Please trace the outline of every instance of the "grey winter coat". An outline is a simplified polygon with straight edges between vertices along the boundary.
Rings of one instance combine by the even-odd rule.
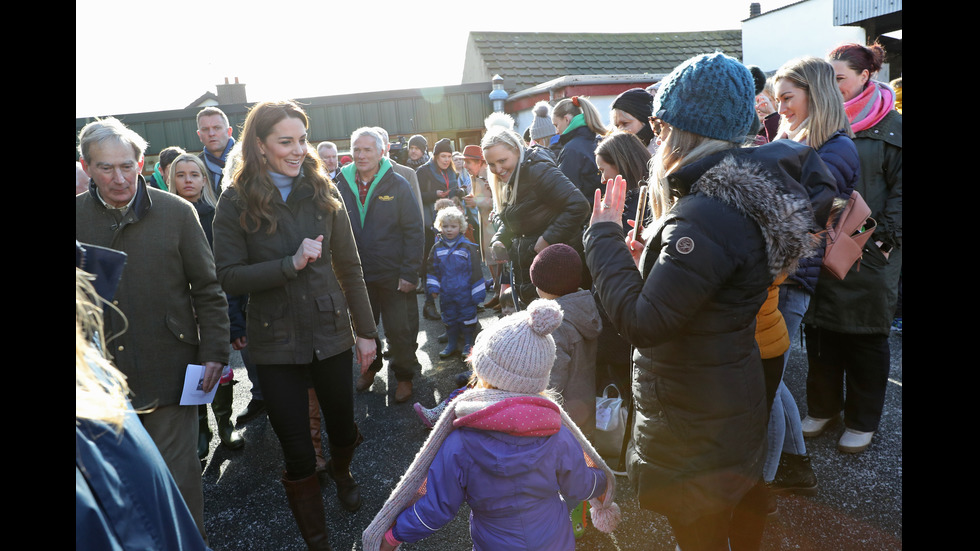
[[[563,312],[562,322],[552,335],[556,346],[556,359],[551,372],[549,387],[560,392],[565,410],[586,436],[591,436],[595,428],[596,390],[596,358],[598,339],[602,326],[597,306],[591,292],[587,290],[580,290],[555,299],[561,307]]]
[[[794,171],[814,153],[810,148],[787,148],[773,145],[722,152],[681,169],[670,176],[671,187],[680,198],[648,238],[638,271],[624,243],[624,230],[616,223],[597,223],[585,232],[586,256],[599,297],[619,333],[636,347],[632,387],[636,411],[627,463],[630,482],[639,496],[641,506],[667,515],[672,522],[685,523],[734,506],[761,477],[766,443],[767,412],[760,354],[755,338],[755,319],[775,275],[794,270],[799,258],[811,252],[812,215],[806,195],[785,191],[796,187],[783,169]]]

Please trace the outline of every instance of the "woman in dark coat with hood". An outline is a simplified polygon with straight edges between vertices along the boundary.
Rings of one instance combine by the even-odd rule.
[[[636,347],[632,385],[636,413],[626,470],[642,507],[666,515],[682,550],[759,549],[766,517],[766,490],[761,478],[766,444],[766,395],[759,349],[755,339],[755,318],[775,277],[794,270],[799,259],[813,249],[814,214],[801,180],[815,174],[829,182],[831,178],[811,148],[787,142],[742,149],[754,120],[754,84],[747,68],[736,60],[718,53],[694,57],[677,67],[663,83],[654,102],[655,129],[663,140],[650,175],[653,217],[641,242],[626,238],[621,220],[626,188],[621,178],[608,183],[604,200],[596,193],[591,225],[585,235],[586,258],[599,296],[615,328]]]
[[[559,101],[555,106],[552,115],[552,121],[558,130],[560,151],[557,157],[557,162],[560,169],[579,189],[587,200],[591,202],[594,191],[602,185],[600,173],[595,161],[595,150],[601,137],[609,132],[603,124],[596,108],[587,98],[577,96]]]

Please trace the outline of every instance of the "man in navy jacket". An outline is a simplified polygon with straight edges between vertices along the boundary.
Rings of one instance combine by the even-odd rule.
[[[421,368],[416,356],[419,321],[418,303],[414,292],[419,278],[424,240],[420,210],[408,181],[393,171],[391,162],[384,156],[385,146],[384,139],[376,129],[364,127],[354,131],[350,140],[354,162],[341,169],[337,179],[337,184],[349,214],[375,319],[384,324],[384,331],[391,355],[389,364],[398,382],[395,394],[396,402],[404,402],[412,396],[412,377]],[[373,384],[375,375],[384,366],[379,356],[368,370],[359,377],[356,386],[358,391],[366,390]]]

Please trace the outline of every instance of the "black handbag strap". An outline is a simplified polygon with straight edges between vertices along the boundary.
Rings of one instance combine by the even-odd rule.
[[[628,401],[628,405],[626,427],[617,466],[616,471],[621,472],[625,472],[626,453],[632,433],[632,426],[634,418],[634,402],[632,392],[633,371],[635,367],[632,360],[634,348],[630,346],[630,371],[629,390],[626,394]],[[623,398],[623,392],[619,393]]]

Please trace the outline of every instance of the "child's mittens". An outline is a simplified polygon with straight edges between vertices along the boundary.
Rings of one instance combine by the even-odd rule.
[[[599,498],[588,500],[591,506],[590,511],[593,525],[603,533],[610,533],[616,529],[621,518],[621,510],[617,503],[610,499],[607,503],[603,503]]]

